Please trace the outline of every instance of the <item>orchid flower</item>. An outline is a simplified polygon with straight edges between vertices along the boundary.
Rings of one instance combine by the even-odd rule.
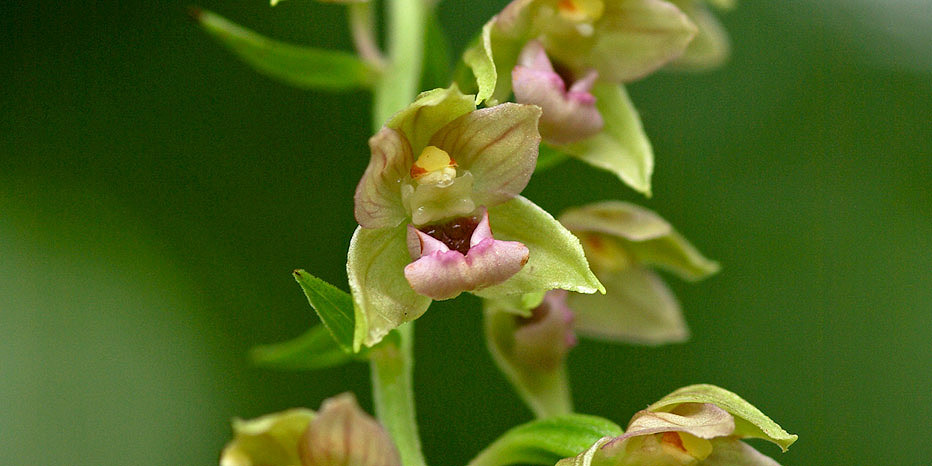
[[[517,102],[542,106],[541,133],[544,141],[597,167],[613,172],[634,189],[650,195],[650,175],[653,169],[653,153],[636,111],[621,84],[643,77],[681,55],[696,32],[696,27],[682,11],[672,4],[662,0],[514,0],[485,25],[479,42],[465,52],[463,59],[472,69],[478,84],[478,100],[493,104],[507,99],[513,90]]]
[[[761,438],[777,444],[784,452],[797,439],[796,435],[789,434],[754,406],[730,391],[711,385],[694,385],[679,389],[634,415],[623,435],[616,437],[603,437],[578,456],[561,460],[556,466],[780,466],[777,462],[740,440],[744,438]]]
[[[718,271],[718,264],[705,258],[665,221],[653,212],[629,203],[609,201],[567,210],[559,220],[581,240],[592,270],[606,286],[606,295],[583,295],[556,289],[543,295],[527,295],[519,299],[485,300],[487,344],[495,362],[534,412],[542,418],[571,412],[564,361],[567,353],[575,344],[577,335],[611,341],[653,345],[685,341],[688,330],[676,299],[660,277],[648,266],[661,266],[691,280],[703,278]]]
[[[641,344],[661,344],[685,341],[689,334],[680,306],[670,290],[652,267],[658,267],[691,281],[705,278],[719,271],[719,264],[706,258],[665,220],[652,211],[633,204],[617,201],[605,201],[565,211],[559,218],[561,223],[580,238],[594,272],[606,286],[607,292],[604,297],[592,297],[575,294],[567,295],[567,305],[575,312],[575,330],[583,336],[613,341]]]
[[[682,55],[670,62],[670,68],[681,70],[695,70],[700,71],[714,68],[723,64],[730,54],[730,42],[726,31],[709,7],[713,6],[720,10],[728,10],[734,7],[735,0],[669,0],[684,12],[693,22],[697,27],[697,33]]]
[[[351,240],[347,268],[356,311],[354,347],[376,344],[388,331],[423,314],[433,299],[450,299],[465,291],[485,296],[505,296],[558,288],[587,293],[603,290],[588,267],[579,241],[543,210],[520,196],[535,167],[539,141],[537,124],[541,111],[537,106],[508,103],[475,111],[474,98],[453,87],[424,92],[411,105],[397,114],[369,141],[372,157],[355,194],[355,216],[360,226]]]
[[[302,407],[272,414],[251,420],[234,420],[233,425],[235,437],[224,449],[221,455],[220,466],[342,466],[346,465],[363,466],[401,466],[401,461],[398,451],[388,434],[377,421],[360,409],[352,395],[347,393],[323,401],[319,414]]]

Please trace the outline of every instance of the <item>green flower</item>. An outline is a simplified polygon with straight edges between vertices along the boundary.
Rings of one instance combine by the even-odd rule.
[[[657,267],[673,273],[686,280],[698,280],[718,272],[719,265],[705,257],[656,213],[633,204],[617,201],[605,201],[567,210],[559,218],[562,224],[580,238],[593,271],[607,289],[606,296],[590,296],[571,294],[567,297],[567,304],[575,313],[575,330],[582,335],[606,340],[642,344],[661,344],[685,341],[689,334],[679,303],[662,279],[652,268]]]
[[[408,107],[397,114],[369,141],[372,158],[356,190],[355,215],[360,225],[350,243],[347,268],[356,311],[354,346],[373,345],[392,329],[423,314],[433,299],[450,299],[465,291],[485,296],[505,296],[558,288],[590,293],[603,289],[589,270],[578,241],[546,212],[518,195],[527,184],[536,163],[539,140],[537,126],[540,110],[537,106],[508,103],[475,111],[474,99],[454,88],[424,92]]]
[[[465,52],[463,58],[473,71],[478,85],[478,100],[493,104],[508,99],[513,89],[517,102],[542,106],[541,133],[544,141],[597,167],[613,172],[634,189],[650,195],[650,175],[653,169],[653,153],[636,112],[621,84],[643,77],[681,55],[696,32],[696,27],[682,11],[672,4],[662,0],[515,0],[485,25],[479,42]]]
[[[679,389],[634,415],[623,435],[616,437],[603,437],[585,451],[574,457],[561,460],[556,466],[780,466],[776,462],[740,440],[746,438],[761,438],[777,444],[785,451],[797,439],[796,435],[789,434],[755,407],[732,392],[710,385],[694,385]]]
[[[246,421],[237,419],[233,423],[235,438],[223,449],[219,466],[400,466],[400,456],[390,437],[376,420],[362,411],[351,394],[346,393],[323,401],[319,414],[305,408],[297,408]]]

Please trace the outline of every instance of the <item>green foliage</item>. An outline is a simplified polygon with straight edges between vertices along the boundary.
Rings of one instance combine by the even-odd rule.
[[[315,310],[323,323],[330,332],[333,338],[340,347],[346,351],[350,351],[353,347],[354,315],[352,298],[349,294],[318,278],[302,270],[296,270],[292,273],[307,297],[308,301]]]
[[[332,334],[325,326],[318,325],[313,327],[297,338],[284,342],[254,347],[250,352],[250,356],[254,364],[265,368],[283,370],[312,370],[339,366],[353,361],[365,359],[366,350],[354,355],[346,350],[337,343]]]
[[[622,428],[610,421],[600,417],[576,414],[533,421],[516,427],[506,432],[468,464],[468,466],[501,466],[513,464],[542,464],[551,465],[563,458],[574,456],[589,447],[603,437],[614,437],[623,434]]]
[[[201,25],[204,30],[241,59],[261,73],[300,88],[338,91],[372,87],[376,73],[369,66],[354,55],[346,52],[293,45],[270,39],[248,29],[242,27],[210,11],[192,8],[189,13]]]

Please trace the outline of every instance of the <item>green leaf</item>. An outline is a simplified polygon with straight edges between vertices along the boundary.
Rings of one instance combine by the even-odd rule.
[[[798,436],[788,433],[758,409],[736,394],[717,386],[705,384],[700,384],[680,388],[647,408],[650,411],[666,412],[683,403],[712,403],[723,409],[735,417],[735,428],[734,435],[741,437],[761,438],[772,442],[780,446],[784,451],[797,440]]]
[[[257,346],[251,349],[250,356],[254,364],[260,367],[281,370],[311,370],[339,366],[354,361],[364,359],[366,351],[360,353],[355,356],[337,344],[330,331],[325,326],[319,325],[314,327],[295,339],[280,343]]]
[[[331,333],[334,340],[346,351],[351,351],[353,347],[354,317],[353,302],[352,297],[345,292],[324,281],[317,278],[303,270],[295,270],[293,274],[296,280],[302,288],[310,304],[315,310],[323,323]]]
[[[431,299],[416,293],[411,287],[404,275],[404,268],[411,260],[407,246],[407,224],[391,228],[373,229],[357,228],[350,242],[347,264],[347,273],[355,307],[355,330],[352,342],[353,348],[358,351],[362,344],[371,347],[380,341],[390,331],[403,323],[420,317],[430,305]]]
[[[651,193],[651,177],[654,165],[654,157],[651,145],[644,131],[639,116],[624,88],[618,85],[600,83],[594,87],[592,93],[597,99],[596,105],[603,118],[605,125],[602,132],[588,139],[563,148],[569,153],[596,167],[612,172],[632,188],[650,197]]]
[[[522,242],[530,251],[529,260],[522,270],[505,282],[473,293],[483,297],[493,298],[559,288],[584,293],[605,292],[603,286],[590,270],[579,240],[568,231],[547,212],[525,198],[518,196],[511,201],[489,208],[491,228],[496,239]]]
[[[203,29],[247,63],[261,73],[300,88],[331,90],[347,90],[371,87],[377,73],[351,53],[293,45],[270,39],[238,25],[210,11],[193,8],[190,13]]]
[[[450,45],[435,10],[431,10],[428,14],[426,23],[424,64],[422,72],[420,89],[429,89],[450,86],[451,56]]]
[[[541,464],[552,465],[563,458],[574,456],[585,450],[604,437],[616,437],[623,433],[621,427],[606,419],[594,416],[576,414],[539,420],[524,424],[509,430],[471,461],[468,466],[502,466],[512,464]]]

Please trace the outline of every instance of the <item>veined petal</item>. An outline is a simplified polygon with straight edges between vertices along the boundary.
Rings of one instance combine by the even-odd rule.
[[[683,403],[711,403],[723,409],[736,418],[734,435],[740,437],[750,437],[768,440],[778,445],[785,451],[798,437],[788,433],[758,409],[734,393],[716,386],[703,384],[684,387],[677,390],[646,408],[651,411],[671,411]]]
[[[472,96],[462,94],[454,84],[451,88],[441,89],[435,89],[421,93],[412,104],[397,113],[385,125],[402,133],[409,142],[413,154],[419,154],[427,146],[430,139],[439,129],[461,116],[472,112],[475,108]]]
[[[418,231],[413,232],[421,239],[420,258],[404,267],[404,274],[412,289],[421,294],[439,300],[449,299],[457,296],[464,291],[480,290],[489,286],[502,283],[520,270],[528,260],[528,248],[518,242],[494,240],[491,236],[488,220],[488,213],[487,212],[473,234],[470,247],[466,255],[448,248],[429,236]],[[415,228],[409,225],[409,232]]]
[[[490,287],[475,294],[488,298],[498,298],[511,295],[519,295],[553,289],[562,289],[584,293],[605,292],[604,287],[590,270],[579,240],[561,225],[548,213],[530,201],[518,195],[512,200],[489,209],[490,216],[494,221],[496,237],[506,240],[518,241],[528,247],[530,255],[527,265],[513,277],[500,285]]]
[[[552,57],[572,69],[582,70],[592,68],[598,71],[601,80],[611,83],[628,82],[642,77],[681,55],[696,32],[696,27],[682,11],[672,4],[662,0],[617,0],[605,2],[605,9],[600,19],[593,24],[594,30],[591,34],[569,34],[545,35],[545,46]]]
[[[576,313],[575,329],[581,335],[603,340],[652,345],[683,342],[688,338],[689,332],[678,303],[669,288],[655,272],[635,266],[623,270],[601,273],[599,277],[606,289],[606,296],[596,295],[573,294],[568,297],[568,305]]]
[[[555,72],[541,44],[537,41],[531,41],[525,47],[519,59],[519,64],[512,70],[512,79],[516,101],[520,103],[538,105],[543,111],[540,121],[540,134],[546,142],[557,145],[564,145],[591,137],[603,129],[604,122],[596,107],[596,99],[589,91],[598,73],[594,71],[579,81],[572,83],[571,89],[567,91],[563,78]]]
[[[778,462],[767,456],[761,453],[748,444],[733,438],[722,438],[712,440],[712,453],[702,463],[703,466],[780,466]]]
[[[592,92],[596,99],[596,106],[605,123],[602,131],[591,138],[563,147],[565,151],[596,167],[613,173],[629,186],[649,197],[651,192],[651,177],[654,166],[654,157],[651,145],[637,112],[623,87],[604,83],[595,85]]]
[[[345,393],[324,401],[316,418],[311,421],[303,435],[298,448],[303,466],[401,466],[400,454],[385,429],[373,418],[361,410],[352,394]]]
[[[618,201],[605,201],[569,210],[560,216],[560,221],[572,231],[581,232],[595,232],[611,236],[608,240],[615,240],[619,242],[623,250],[632,255],[637,263],[660,267],[672,272],[687,280],[699,280],[719,271],[719,264],[705,257],[667,222],[653,211],[630,203]]]
[[[357,228],[351,240],[348,253],[347,274],[355,305],[355,319],[354,350],[358,351],[362,344],[372,346],[379,342],[389,331],[408,321],[418,318],[426,311],[431,301],[428,297],[419,294],[412,290],[404,275],[404,268],[410,261],[407,243],[407,227],[403,224],[392,228],[373,229]]]
[[[477,205],[494,206],[510,199],[522,191],[528,182],[536,164],[540,139],[537,127],[541,112],[540,108],[532,105],[505,103],[494,107],[481,109],[462,116],[439,130],[429,143],[444,150],[458,163],[460,168],[468,171],[474,176],[473,199]]]
[[[711,403],[691,403],[677,406],[676,412],[656,412],[648,410],[643,410],[635,414],[623,435],[615,440],[621,440],[626,438],[668,432],[682,432],[704,439],[711,439],[731,435],[735,428],[734,418],[727,412]]]
[[[405,220],[406,214],[401,195],[401,188],[414,161],[410,145],[402,133],[384,126],[380,131],[369,139],[371,158],[364,174],[357,187],[354,198],[355,202],[354,212],[357,222],[365,228],[374,228],[395,227]]]

